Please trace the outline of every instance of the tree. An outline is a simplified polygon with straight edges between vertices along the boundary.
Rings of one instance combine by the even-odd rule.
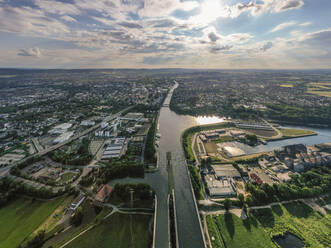
[[[83,208],[82,207],[78,207],[75,212],[75,213],[70,219],[70,223],[76,226],[79,226],[81,223],[84,215],[83,210]]]
[[[238,196],[239,201],[241,206],[245,205],[244,204],[244,196],[241,192]]]
[[[228,198],[226,198],[223,203],[225,208],[227,211],[231,208],[232,204],[232,201]]]

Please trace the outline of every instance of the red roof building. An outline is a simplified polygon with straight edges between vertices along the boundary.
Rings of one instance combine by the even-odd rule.
[[[99,187],[98,192],[95,197],[95,200],[102,202],[105,202],[111,194],[113,190],[113,189],[110,185],[106,184],[104,184]]]

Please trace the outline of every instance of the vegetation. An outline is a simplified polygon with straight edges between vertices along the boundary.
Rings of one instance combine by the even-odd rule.
[[[81,248],[98,247],[102,248],[111,247],[130,247],[143,248],[151,246],[152,238],[151,234],[149,231],[149,224],[151,220],[151,215],[131,215],[115,213],[95,227],[85,233],[67,245],[66,247],[71,248]]]
[[[195,196],[198,199],[204,199],[202,184],[201,184],[199,172],[198,171],[194,166],[188,165],[188,167],[190,174],[191,181]]]
[[[52,189],[44,187],[40,188],[35,188],[26,184],[22,182],[17,182],[11,179],[7,178],[4,178],[0,180],[0,207],[4,206],[19,195],[26,195],[39,198],[50,198],[55,196],[60,195],[64,192],[60,191],[56,193],[53,192]]]
[[[12,201],[4,207],[0,208],[0,223],[2,223],[0,226],[0,247],[5,248],[17,247],[21,242],[31,234],[38,226],[42,224],[57,207],[63,202],[64,198],[59,198],[54,200],[50,200],[46,202],[42,202],[37,200],[31,199],[18,198],[17,200]]]
[[[257,185],[250,183],[246,183],[246,190],[251,193],[251,197],[247,198],[247,204],[252,205],[258,204],[259,205],[263,205],[271,202],[275,202],[283,200],[288,200],[302,198],[308,198],[320,195],[324,193],[329,193],[331,189],[331,168],[325,166],[321,166],[302,173],[299,175],[295,174],[291,176],[292,180],[291,183],[287,184],[286,183],[274,184],[271,186],[267,184]]]
[[[281,132],[283,136],[288,137],[294,137],[301,136],[312,135],[316,134],[316,132],[309,130],[298,129],[294,129],[284,128],[285,129],[280,129]]]
[[[155,152],[156,154],[155,145],[155,138],[156,132],[157,118],[154,118],[154,119],[150,128],[147,135],[146,140],[145,150],[144,154],[145,162],[148,163],[156,163],[156,159]]]
[[[305,107],[295,106],[283,104],[268,104],[268,109],[266,112],[266,117],[275,120],[284,122],[299,123],[325,124],[328,125],[330,124],[331,116],[331,107],[325,107],[321,106],[317,107]]]
[[[215,217],[213,217],[213,221],[221,232],[225,245],[225,247],[230,248],[244,247],[247,248],[271,248],[276,246],[264,231],[262,226],[258,223],[254,217],[249,217],[245,220],[243,220],[234,215],[230,213],[226,213],[226,214]]]
[[[206,218],[207,226],[208,230],[212,245],[213,248],[225,248],[222,237],[220,233],[220,231],[214,221],[212,217],[208,215]]]
[[[116,184],[114,187],[112,194],[116,195],[116,196],[124,201],[129,201],[130,197],[130,191],[133,190],[134,192],[134,198],[137,199],[144,201],[148,200],[152,200],[154,196],[154,193],[150,185],[141,183],[139,184]]]
[[[254,215],[265,229],[268,234],[272,237],[283,235],[288,232],[294,234],[303,240],[305,244],[305,247],[312,247],[316,248],[329,247],[331,246],[331,231],[330,227],[331,219],[330,215],[322,216],[318,213],[306,205],[301,203],[291,203],[289,204],[272,206],[272,209],[268,209],[254,210]]]
[[[99,172],[99,177],[102,183],[106,183],[111,180],[120,178],[129,177],[144,177],[144,169],[143,165],[139,164],[132,163],[130,164],[111,164],[107,166],[101,168]]]
[[[51,159],[55,161],[63,164],[72,165],[86,165],[91,161],[93,157],[89,150],[89,146],[90,140],[87,138],[83,138],[81,144],[75,149],[72,150],[74,151],[67,152],[60,150],[53,152],[50,153]]]
[[[77,208],[73,216],[71,216],[70,221],[71,224],[77,226],[79,226],[81,223],[83,219],[84,215],[83,209],[81,206]]]

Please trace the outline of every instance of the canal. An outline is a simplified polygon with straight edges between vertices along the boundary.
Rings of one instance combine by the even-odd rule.
[[[179,248],[200,248],[204,247],[203,239],[200,227],[199,218],[196,211],[185,160],[180,138],[183,131],[188,128],[193,126],[223,122],[225,120],[216,116],[208,117],[195,117],[187,115],[178,115],[169,109],[169,105],[173,91],[178,86],[177,82],[169,93],[164,103],[164,107],[161,108],[158,123],[158,128],[161,135],[158,152],[158,170],[153,173],[146,173],[144,179],[123,179],[112,181],[111,184],[129,182],[127,183],[142,182],[148,183],[155,189],[157,196],[157,208],[156,223],[155,248],[169,248],[168,217],[168,175],[166,165],[166,152],[172,152],[172,162],[174,178],[174,184],[176,204],[176,211]],[[326,129],[306,128],[316,131],[319,135],[300,138],[270,142],[266,145],[257,146],[253,148],[255,152],[265,151],[269,151],[282,146],[292,144],[301,143],[309,145],[327,142],[331,142],[331,129]],[[290,128],[305,128],[296,126]]]

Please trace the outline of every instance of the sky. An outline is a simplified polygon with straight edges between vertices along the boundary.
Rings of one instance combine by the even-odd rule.
[[[243,69],[331,69],[331,0],[258,0],[254,1],[244,0],[0,0],[0,67],[29,68],[182,68]]]

